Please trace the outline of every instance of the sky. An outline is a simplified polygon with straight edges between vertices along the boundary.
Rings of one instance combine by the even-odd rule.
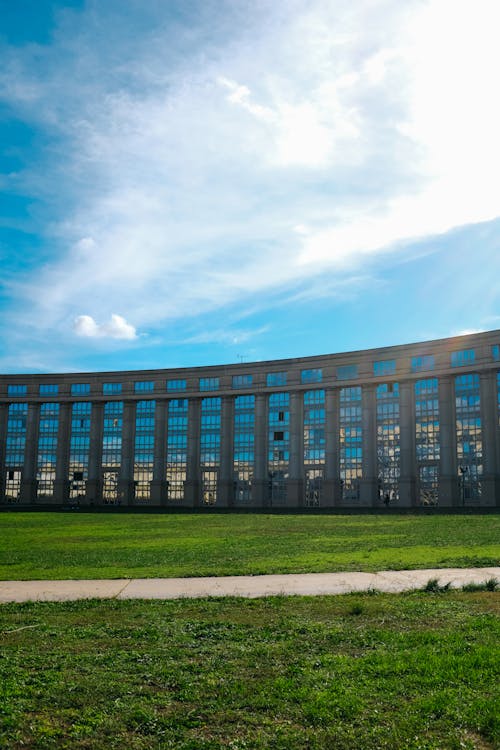
[[[70,372],[160,368],[245,362],[323,354],[419,341],[500,327],[500,98],[498,94],[500,4],[495,0],[155,0],[0,0],[0,373]]]

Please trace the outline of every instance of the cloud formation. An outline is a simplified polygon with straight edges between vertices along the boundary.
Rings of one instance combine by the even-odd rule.
[[[76,318],[73,323],[73,330],[77,336],[89,338],[106,338],[132,340],[137,338],[136,328],[130,324],[121,316],[116,314],[112,314],[110,320],[102,324],[98,324],[90,315],[81,315]]]

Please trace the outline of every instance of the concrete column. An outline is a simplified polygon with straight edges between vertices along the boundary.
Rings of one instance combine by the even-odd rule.
[[[166,460],[167,438],[167,415],[168,401],[164,400],[157,400],[155,410],[154,460],[153,475],[153,479],[151,483],[151,501],[153,505],[166,505],[168,500],[168,491],[166,479]]]
[[[99,504],[102,499],[102,450],[103,426],[104,404],[101,402],[93,402],[91,413],[90,444],[89,459],[88,478],[87,482],[85,504],[94,505]]]
[[[268,479],[267,458],[268,432],[268,421],[267,417],[268,411],[267,407],[268,403],[266,394],[258,393],[255,397],[255,437],[254,448],[255,452],[254,479],[252,489],[252,507],[269,507]]]
[[[234,502],[233,456],[234,438],[234,396],[223,396],[221,403],[221,457],[217,501],[217,507],[232,507]]]
[[[360,504],[366,506],[375,507],[378,503],[378,476],[377,453],[376,430],[376,397],[375,386],[370,384],[362,386],[362,478],[360,482]]]
[[[326,451],[325,460],[325,479],[323,485],[323,490],[321,500],[321,507],[332,507],[341,505],[342,497],[342,490],[340,480],[340,443],[339,439],[340,435],[340,428],[339,407],[340,393],[339,389],[327,389],[325,393],[325,405],[326,411],[325,434]]]
[[[133,505],[135,501],[134,466],[136,406],[135,402],[131,401],[125,401],[123,409],[122,440],[122,451],[118,485],[118,498],[122,505]]]
[[[481,505],[486,506],[500,505],[500,494],[499,467],[497,463],[497,445],[498,407],[497,384],[497,371],[481,372],[480,379],[480,397],[482,432],[483,466],[482,490]]]
[[[188,404],[188,443],[187,476],[185,490],[185,504],[189,507],[194,507],[200,505],[200,419],[201,407],[199,398],[190,398]]]
[[[303,477],[304,471],[304,435],[303,416],[304,412],[303,403],[303,392],[292,392],[290,395],[290,447],[289,474],[287,493],[287,506],[295,508],[304,506],[304,481]]]
[[[412,382],[401,382],[400,387],[400,457],[399,506],[404,507],[415,507],[417,503],[416,498],[416,448],[415,444],[416,438],[416,429],[415,408],[414,387]]]
[[[32,403],[28,405],[28,411],[24,463],[20,494],[20,499],[22,504],[32,504],[36,502],[37,494],[37,485],[36,474],[38,447],[39,421],[40,415],[40,405]]]
[[[439,482],[439,505],[445,507],[458,506],[460,499],[459,483],[457,469],[456,422],[454,377],[450,376],[441,376],[439,380],[439,411],[440,433],[440,459]]]
[[[5,503],[6,472],[5,462],[6,448],[7,424],[8,420],[8,404],[0,404],[0,503]]]
[[[57,446],[56,478],[54,485],[54,502],[61,505],[67,502],[69,498],[69,458],[71,427],[71,414],[72,404],[65,402],[60,404],[59,409],[58,439]]]

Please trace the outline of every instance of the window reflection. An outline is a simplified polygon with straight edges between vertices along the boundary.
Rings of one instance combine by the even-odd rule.
[[[91,412],[92,406],[90,402],[80,402],[72,404],[71,421],[70,446],[69,465],[69,498],[73,501],[77,502],[85,497],[86,491],[86,483],[88,479],[89,456],[90,448]]]
[[[289,461],[290,439],[289,430],[290,414],[289,409],[290,401],[288,392],[281,392],[269,395],[268,450],[268,480],[269,498],[271,505],[281,505],[286,502],[287,492],[287,482],[289,474]]]
[[[254,443],[255,437],[254,433],[255,421],[255,395],[236,397],[234,404],[234,439],[233,462],[234,498],[236,503],[243,503],[252,500],[252,484],[254,476]]]
[[[377,386],[376,392],[377,446],[379,500],[386,505],[398,503],[399,498],[400,454],[400,418],[399,383],[385,383]]]
[[[318,507],[321,503],[321,493],[324,476],[325,456],[325,391],[321,389],[304,392],[304,424],[303,428],[304,442],[305,499],[305,507]]]
[[[202,399],[201,408],[200,453],[200,459],[202,486],[202,500],[205,505],[215,505],[217,501],[218,483],[220,464],[221,429],[221,397],[216,397]]]
[[[415,424],[416,430],[415,436],[416,442],[416,458],[418,470],[418,488],[419,500],[422,505],[429,506],[438,505],[438,483],[440,452],[440,434],[439,411],[438,378],[429,378],[416,381],[415,386],[415,404],[416,420]]]
[[[167,433],[167,458],[166,479],[168,483],[168,501],[181,501],[184,497],[184,488],[187,475],[188,424],[188,399],[173,399],[168,402]]]
[[[136,403],[135,439],[134,450],[134,474],[135,500],[139,503],[147,503],[151,497],[151,483],[153,479],[154,457],[155,408],[155,400],[143,400]]]
[[[342,495],[344,500],[354,502],[359,500],[359,481],[362,476],[362,422],[361,389],[360,385],[340,389],[340,412],[339,416],[340,434],[340,476],[343,490]]]
[[[480,410],[480,382],[478,374],[469,374],[455,377],[456,417],[457,456],[462,505],[478,503],[481,495],[481,479],[483,470],[482,455],[482,430]]]

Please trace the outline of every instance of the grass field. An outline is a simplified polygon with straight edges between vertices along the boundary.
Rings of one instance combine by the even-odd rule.
[[[194,576],[359,570],[410,569],[433,567],[465,567],[498,565],[500,558],[500,515],[383,516],[259,515],[123,515],[63,513],[0,513],[0,576],[1,580]]]
[[[64,748],[73,750],[146,749],[214,750],[218,748],[283,750],[490,750],[500,747],[500,618],[498,593],[372,594],[309,598],[283,597],[255,600],[222,599],[160,602],[91,601],[59,604],[37,603],[0,606],[0,746],[10,750]]]

